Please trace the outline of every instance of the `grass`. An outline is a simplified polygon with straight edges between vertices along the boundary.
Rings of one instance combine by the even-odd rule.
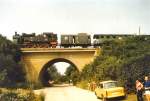
[[[87,89],[88,91],[88,81],[84,80],[86,81],[82,81],[76,84],[76,86],[83,89]]]
[[[0,96],[0,101],[44,101],[45,97],[45,95],[43,94],[37,95],[32,91],[34,90],[29,89],[31,90],[25,89],[14,89],[0,88],[0,92],[1,98]]]
[[[137,94],[130,94],[128,95],[126,100],[122,100],[125,101],[136,101],[137,100],[136,95]]]

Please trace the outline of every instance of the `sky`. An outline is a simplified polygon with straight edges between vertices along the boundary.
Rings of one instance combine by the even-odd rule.
[[[66,70],[70,65],[69,63],[63,62],[58,62],[53,65],[55,65],[58,72],[62,75],[64,74]]]
[[[93,33],[121,33],[138,33],[138,29],[140,25],[141,29],[141,33],[148,34],[150,33],[150,0],[0,0],[0,33],[10,39],[12,39],[12,35],[13,37],[15,30],[19,33],[25,32],[26,33],[30,33],[35,32],[39,34],[43,32],[52,32],[60,34],[68,34],[82,32]]]

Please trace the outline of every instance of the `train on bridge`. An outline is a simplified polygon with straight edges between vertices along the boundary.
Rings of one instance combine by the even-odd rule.
[[[22,33],[22,35],[21,35],[16,32],[15,31],[15,35],[13,37],[13,42],[22,48],[56,48],[58,46],[67,48],[70,47],[75,47],[79,46],[85,48],[90,46],[99,47],[107,44],[108,45],[106,42],[114,40],[120,40],[124,39],[128,37],[133,37],[136,35],[122,34],[94,34],[92,37],[90,34],[86,33],[79,33],[75,35],[67,35],[62,34],[60,38],[60,42],[58,45],[58,34],[56,34],[52,32],[44,32],[41,34],[36,35],[36,33],[26,34],[27,33]],[[140,35],[144,40],[148,38],[150,41],[150,35]]]

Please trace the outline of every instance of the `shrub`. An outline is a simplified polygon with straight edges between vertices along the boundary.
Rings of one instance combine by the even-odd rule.
[[[76,86],[80,88],[87,89],[88,89],[88,81],[84,80],[80,82],[78,82]]]
[[[35,95],[33,91],[23,92],[22,93],[16,92],[11,90],[11,91],[6,92],[1,94],[0,99],[0,101],[44,101],[44,95]]]

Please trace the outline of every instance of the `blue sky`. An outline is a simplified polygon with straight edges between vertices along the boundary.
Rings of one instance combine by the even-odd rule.
[[[68,33],[66,34],[73,33],[81,32],[96,33],[137,33],[138,31],[138,27],[141,26],[141,32],[149,34],[150,32],[150,0],[0,0],[0,33],[6,36],[10,39],[14,33],[14,31],[18,31],[20,33],[25,32],[29,33],[34,32],[39,33],[48,31],[58,33]]]

